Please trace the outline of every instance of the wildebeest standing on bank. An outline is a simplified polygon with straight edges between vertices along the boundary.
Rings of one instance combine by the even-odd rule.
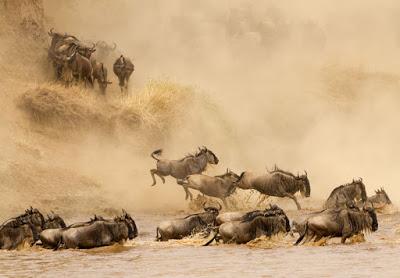
[[[166,241],[170,239],[181,239],[192,234],[200,232],[210,226],[215,226],[215,220],[219,213],[221,206],[217,208],[209,206],[210,207],[204,207],[205,212],[190,215],[184,218],[166,221],[160,223],[156,230],[156,239],[159,241]]]
[[[31,208],[27,210],[26,209],[25,213],[15,218],[12,218],[3,223],[0,227],[0,249],[15,249],[19,246],[25,243],[32,245],[39,239],[39,234],[42,230],[44,226],[45,221],[43,215],[36,209]]]
[[[83,81],[86,87],[88,83],[90,87],[93,87],[93,70],[92,65],[88,58],[87,58],[79,53],[80,52],[75,51],[69,56],[65,58],[67,62],[64,66],[63,70],[71,70],[74,77],[78,82]]]
[[[263,194],[268,196],[285,197],[291,198],[295,202],[298,209],[299,209],[300,211],[301,207],[296,198],[294,194],[299,191],[303,196],[308,197],[310,196],[310,185],[306,171],[304,175],[296,176],[289,172],[280,169],[275,167],[275,171],[272,171],[268,174],[257,176],[250,172],[243,172],[240,177],[239,181],[237,183],[237,187],[243,189],[254,189]]]
[[[134,70],[134,66],[130,59],[122,55],[114,62],[113,66],[113,70],[115,74],[118,77],[119,81],[119,85],[121,89],[121,92],[129,90],[128,89],[128,85],[129,79]]]
[[[65,62],[65,57],[68,57],[76,51],[81,55],[89,59],[92,53],[96,50],[94,43],[92,47],[90,47],[85,45],[80,42],[75,36],[53,32],[52,28],[48,33],[51,38],[51,42],[50,46],[48,50],[48,58],[52,61],[55,72],[57,81],[64,75],[65,76],[66,69],[64,68]]]
[[[334,189],[330,194],[327,200],[324,205],[325,208],[346,208],[347,203],[355,201],[361,201],[362,206],[367,200],[367,196],[365,186],[361,178],[357,180],[354,180],[350,183],[339,186]]]
[[[215,197],[221,199],[227,208],[226,198],[234,192],[236,188],[236,183],[240,177],[237,174],[228,169],[227,169],[226,173],[222,175],[212,177],[207,175],[199,174],[190,175],[183,180],[179,180],[178,184],[182,185],[185,189],[190,188],[195,189],[206,195],[211,197]],[[191,201],[193,197],[188,189]]]
[[[161,149],[154,151],[150,156],[157,161],[156,168],[150,170],[153,182],[150,186],[154,186],[156,183],[155,175],[159,176],[164,184],[165,182],[165,176],[171,176],[179,180],[183,180],[188,176],[194,174],[200,174],[206,170],[207,164],[218,164],[219,161],[216,155],[210,150],[203,146],[196,154],[190,154],[179,160],[160,159],[156,156],[162,155],[162,151]],[[188,199],[190,195],[188,189],[184,187],[186,195],[185,199]]]
[[[99,88],[102,94],[104,95],[106,91],[107,85],[113,83],[109,81],[107,79],[108,72],[107,69],[102,62],[98,62],[94,59],[91,59],[91,63],[93,71],[93,81],[97,81]]]
[[[296,245],[300,243],[304,240],[304,243],[312,241],[316,242],[325,237],[331,238],[334,237],[341,237],[341,242],[345,243],[346,239],[352,236],[360,233],[365,230],[370,231],[376,231],[378,228],[378,223],[376,214],[374,208],[365,208],[361,210],[356,207],[351,208],[337,209],[327,209],[310,217],[306,222],[304,231],[296,242]]]
[[[224,243],[234,243],[241,244],[246,243],[256,238],[264,235],[269,237],[279,233],[286,233],[290,231],[290,222],[284,211],[276,205],[274,205],[264,211],[255,211],[245,214],[240,220],[227,222],[224,223],[219,226],[218,231],[211,240],[204,245],[209,245],[219,234]]]

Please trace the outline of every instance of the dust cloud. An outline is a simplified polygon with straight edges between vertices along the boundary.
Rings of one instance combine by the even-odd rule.
[[[18,186],[18,192],[10,189],[22,206],[31,202],[29,194],[21,195],[27,185],[56,181],[47,205],[56,204],[66,191],[74,199],[74,186],[68,192],[64,189],[74,183],[84,198],[72,205],[76,212],[83,208],[91,210],[91,199],[98,209],[103,206],[136,210],[166,211],[186,208],[183,191],[168,177],[166,183],[150,187],[151,179],[148,170],[156,165],[148,154],[156,148],[163,148],[165,157],[177,158],[205,144],[220,157],[220,165],[209,169],[209,174],[219,173],[228,167],[237,172],[250,169],[260,171],[275,164],[294,172],[308,170],[314,199],[326,198],[332,188],[362,176],[370,194],[383,185],[396,204],[400,197],[395,174],[399,164],[399,93],[398,55],[400,39],[399,19],[400,5],[395,1],[347,1],[345,5],[324,1],[309,1],[307,5],[290,1],[144,1],[58,1],[33,1],[43,7],[43,32],[53,27],[58,31],[73,34],[82,40],[116,42],[117,50],[107,62],[110,73],[112,60],[121,53],[132,58],[136,68],[131,81],[131,98],[120,98],[115,76],[111,73],[112,86],[106,99],[87,96],[92,93],[75,88],[69,97],[65,89],[51,83],[51,68],[46,66],[46,33],[40,45],[25,41],[21,53],[29,58],[16,57],[10,69],[0,68],[7,81],[1,86],[8,109],[2,111],[7,120],[0,119],[0,131],[14,151],[3,151],[12,162],[47,169],[40,179],[35,177],[34,168],[30,177],[22,181],[17,175],[27,176],[22,165],[20,171],[10,169],[11,162],[3,163],[3,176],[9,177],[2,187]],[[62,105],[88,112],[96,121],[84,122],[83,126],[66,128],[64,121],[32,123],[32,110],[21,108],[21,100],[34,100],[39,87],[52,90],[66,98]],[[151,78],[170,84],[157,89],[162,98],[145,101]],[[3,39],[0,47],[15,55],[16,41]],[[133,130],[130,123],[143,116],[140,127]],[[133,108],[138,108],[126,118],[122,112]],[[20,77],[28,74],[34,72],[34,80]],[[1,57],[3,63],[10,64],[10,58]],[[94,124],[99,118],[101,129]],[[51,199],[53,192],[58,198]],[[45,206],[42,201],[36,204]]]

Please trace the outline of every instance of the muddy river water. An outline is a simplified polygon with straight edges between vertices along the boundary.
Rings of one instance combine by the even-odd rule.
[[[155,242],[155,228],[160,221],[174,216],[169,215],[141,214],[133,215],[139,229],[139,237],[123,246],[118,245],[90,250],[70,250],[54,251],[46,250],[36,247],[15,251],[0,251],[0,277],[400,277],[400,266],[399,262],[400,254],[400,214],[396,213],[388,215],[378,215],[380,229],[375,233],[366,235],[366,241],[351,244],[341,245],[336,239],[324,246],[291,246],[295,239],[289,236],[267,240],[260,240],[248,245],[214,245],[206,247],[200,247],[202,239],[186,239],[182,241],[162,242]]]

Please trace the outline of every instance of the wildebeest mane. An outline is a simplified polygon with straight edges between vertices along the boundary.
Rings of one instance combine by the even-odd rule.
[[[258,229],[264,231],[267,236],[271,236],[280,232],[282,232],[282,219],[280,216],[274,217],[268,217],[258,216],[253,219],[251,224],[252,224],[249,232],[254,235],[256,235]]]
[[[348,216],[350,221],[352,232],[355,234],[364,231],[368,231],[372,230],[372,226],[370,222],[368,220],[369,215],[361,211],[350,211],[352,210],[348,211]]]

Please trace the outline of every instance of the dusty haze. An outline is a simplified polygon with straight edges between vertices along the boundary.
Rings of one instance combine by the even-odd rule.
[[[57,205],[62,210],[68,207],[72,211],[101,209],[102,206],[135,210],[172,210],[186,208],[183,191],[169,177],[166,184],[150,188],[149,169],[155,165],[148,153],[162,146],[166,157],[177,158],[205,144],[220,157],[220,166],[209,169],[209,173],[219,173],[228,167],[238,172],[250,169],[260,171],[275,164],[295,172],[307,170],[310,177],[313,199],[326,198],[332,188],[354,178],[363,177],[369,193],[383,185],[396,204],[400,197],[395,172],[399,166],[399,81],[400,5],[395,1],[347,1],[344,6],[328,1],[310,1],[305,5],[288,1],[148,1],[33,1],[43,8],[44,15],[28,15],[43,23],[43,31],[53,27],[58,31],[71,33],[84,40],[117,42],[118,51],[132,58],[136,68],[131,81],[131,93],[137,99],[121,100],[115,78],[106,100],[83,96],[70,98],[62,87],[50,83],[51,71],[46,65],[46,52],[42,46],[47,44],[48,37],[25,42],[20,51],[13,50],[22,34],[10,27],[10,32],[0,33],[5,39],[0,42],[2,90],[3,99],[0,124],[2,142],[1,153],[2,188],[8,194],[11,205],[18,203],[18,208],[32,203],[49,208]],[[79,129],[74,126],[65,131],[65,121],[59,120],[50,126],[31,121],[21,106],[21,97],[36,96],[38,87],[53,90],[65,97],[66,110],[72,102],[78,114],[87,110],[99,120],[119,126],[126,118],[115,111],[127,111],[152,100],[145,99],[149,79],[158,79],[169,101],[166,110],[136,109],[137,115],[147,115],[151,124],[135,129],[95,129],[92,122]],[[172,115],[165,126],[161,124],[164,115]],[[72,200],[77,196],[83,201],[62,201],[66,195]],[[48,192],[45,199],[41,191]]]

